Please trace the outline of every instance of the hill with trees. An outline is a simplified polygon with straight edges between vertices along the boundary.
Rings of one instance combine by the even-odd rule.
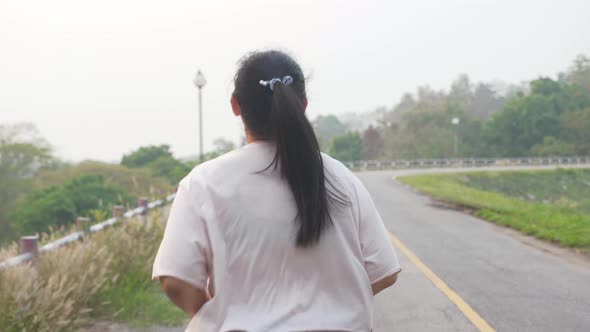
[[[396,105],[386,110],[379,109],[369,114],[382,114],[380,119],[361,129],[357,126],[346,126],[343,119],[333,115],[324,115],[317,118],[313,123],[321,143],[322,149],[346,162],[359,155],[350,149],[356,149],[358,137],[349,133],[358,131],[363,141],[361,154],[364,159],[405,159],[471,157],[502,157],[590,155],[590,58],[580,54],[566,71],[558,74],[556,78],[540,77],[525,84],[509,85],[494,83],[473,83],[467,75],[460,75],[447,90],[437,91],[427,86],[419,87],[415,93],[406,93]],[[453,119],[457,119],[458,124],[453,124]],[[344,117],[349,121],[351,115]]]
[[[55,157],[49,142],[42,138],[38,130],[31,124],[24,123],[13,125],[0,125],[0,243],[16,239],[19,235],[28,235],[47,231],[51,228],[68,227],[73,224],[77,216],[88,216],[95,222],[110,216],[113,205],[122,205],[128,208],[134,207],[139,197],[158,199],[173,191],[178,181],[190,171],[197,162],[185,162],[174,158],[167,145],[141,147],[124,156],[120,165],[94,161],[84,161],[76,164],[64,162]]]

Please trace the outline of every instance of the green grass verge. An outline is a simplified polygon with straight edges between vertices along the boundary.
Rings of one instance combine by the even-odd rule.
[[[151,280],[152,265],[163,234],[163,226],[157,223],[152,223],[150,227],[130,224],[120,227],[115,237],[105,239],[102,244],[115,256],[111,263],[114,275],[99,291],[92,306],[95,310],[94,314],[96,318],[121,322],[134,327],[142,328],[154,325],[179,326],[187,319],[186,314],[172,303],[166,296],[157,283]]]
[[[96,313],[100,317],[106,317],[111,320],[123,322],[133,327],[139,328],[143,328],[155,325],[178,326],[182,324],[187,318],[186,314],[174,305],[165,295],[156,283],[139,280],[134,277],[126,277],[107,287],[100,293],[98,309]]]
[[[588,170],[556,170],[554,171],[531,171],[485,172],[408,176],[400,177],[400,181],[422,192],[442,200],[474,209],[477,216],[501,225],[507,226],[544,240],[548,240],[569,247],[590,249],[590,213],[586,213],[585,200],[589,197],[579,194],[590,189],[590,182],[585,182],[590,173]],[[556,191],[565,190],[562,182],[564,176],[568,178],[577,178],[575,195],[556,197]],[[506,188],[518,188],[519,193],[525,192],[530,199],[526,199],[519,195],[512,195]],[[551,200],[543,198],[545,194],[553,195],[555,199]],[[550,190],[551,187],[560,188],[559,190]],[[497,185],[502,183],[508,186]]]

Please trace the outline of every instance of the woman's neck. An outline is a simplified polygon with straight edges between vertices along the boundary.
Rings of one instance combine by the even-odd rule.
[[[249,130],[246,130],[245,132],[246,142],[247,144],[255,142],[260,140],[255,137],[255,136],[251,134]]]

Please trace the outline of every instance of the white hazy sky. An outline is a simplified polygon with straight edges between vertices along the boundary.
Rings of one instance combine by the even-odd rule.
[[[553,75],[567,67],[578,53],[590,54],[590,1],[548,1],[531,0],[461,1],[317,1],[310,0],[288,1],[148,1],[144,0],[62,1],[17,1],[1,0],[0,5],[0,123],[34,122],[61,157],[69,160],[96,159],[117,162],[123,154],[143,145],[168,143],[177,157],[195,154],[198,148],[197,95],[191,80],[197,68],[202,68],[209,82],[204,89],[205,148],[211,148],[213,139],[224,136],[238,142],[242,129],[241,122],[231,114],[228,104],[236,61],[246,52],[254,49],[276,47],[290,51],[312,77],[308,85],[310,104],[308,115],[312,118],[319,114],[366,111],[382,105],[393,106],[403,93],[426,83],[437,89],[445,88],[459,73],[467,73],[473,80],[518,82],[542,75]]]

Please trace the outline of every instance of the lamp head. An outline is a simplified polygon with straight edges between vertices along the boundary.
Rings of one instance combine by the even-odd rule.
[[[196,87],[200,89],[204,87],[206,83],[206,79],[201,70],[198,70],[195,76],[193,81]]]

